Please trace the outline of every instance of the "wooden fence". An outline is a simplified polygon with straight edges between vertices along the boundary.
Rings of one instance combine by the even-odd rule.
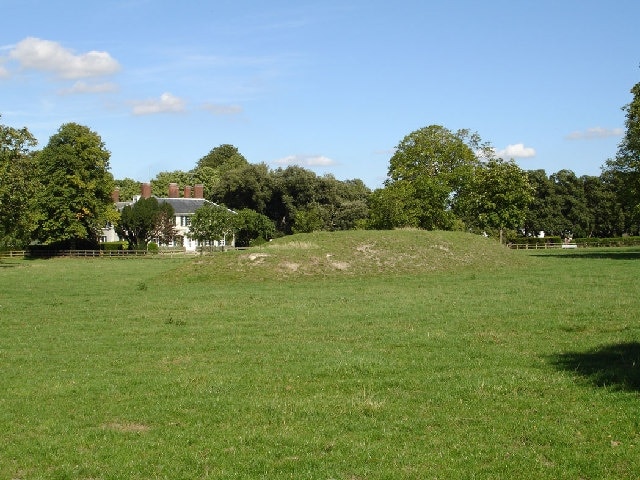
[[[100,257],[107,258],[129,258],[134,257],[157,256],[165,257],[170,256],[175,256],[196,255],[200,252],[187,252],[183,250],[162,250],[151,252],[140,250],[53,250],[49,251],[45,250],[29,251],[21,250],[23,251],[14,251],[0,252],[0,259],[18,258],[22,259],[29,258],[73,257],[80,258],[96,258]]]
[[[531,244],[523,244],[511,243],[506,246],[512,249],[550,249],[567,248],[571,249],[574,248],[578,248],[578,245],[574,243],[567,244],[565,243],[553,243]]]
[[[136,250],[41,250],[30,251],[26,250],[0,252],[0,260],[5,259],[14,258],[18,259],[33,258],[69,257],[80,258],[114,258],[151,257],[170,257],[207,255],[227,250],[245,250],[247,247],[230,247],[226,247],[204,248],[203,252],[197,251],[188,251],[181,249],[162,249],[154,251]]]

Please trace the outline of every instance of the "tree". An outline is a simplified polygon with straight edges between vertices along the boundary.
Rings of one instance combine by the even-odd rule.
[[[414,189],[411,183],[407,182],[393,182],[381,189],[375,190],[368,199],[369,211],[369,222],[368,227],[372,229],[389,230],[398,227],[413,227],[417,228],[419,225],[419,209],[412,204],[416,196]]]
[[[152,233],[152,239],[156,239],[161,244],[169,244],[173,241],[176,232],[175,225],[174,209],[170,204],[162,202],[159,207],[160,207],[155,219],[154,229]]]
[[[197,168],[204,167],[211,167],[220,171],[224,171],[239,167],[244,166],[248,163],[246,159],[239,151],[237,147],[229,144],[223,144],[214,148],[197,162]]]
[[[116,232],[119,236],[127,241],[129,245],[129,249],[145,249],[152,240],[156,239],[161,243],[168,243],[173,239],[175,232],[173,223],[174,215],[174,211],[171,205],[165,202],[159,203],[155,197],[141,198],[136,202],[123,208],[118,224],[116,226]]]
[[[267,206],[271,200],[273,192],[273,182],[266,164],[247,164],[225,171],[221,176],[218,184],[214,189],[211,197],[214,202],[223,204],[234,209],[250,209],[260,213],[265,214],[267,210]]]
[[[275,225],[273,221],[266,216],[250,209],[243,209],[238,211],[234,219],[234,223],[236,232],[236,245],[246,247],[269,240],[275,235]]]
[[[275,221],[278,229],[287,234],[291,234],[295,212],[305,209],[312,204],[317,203],[320,197],[319,181],[317,175],[313,172],[298,166],[290,166],[284,169],[279,168],[272,172],[273,186],[273,194],[268,206],[266,214]]]
[[[225,207],[214,204],[206,204],[196,210],[192,218],[188,236],[196,240],[200,243],[201,247],[207,244],[211,245],[215,242],[226,242],[227,237],[232,236],[235,230],[235,213]]]
[[[31,149],[37,145],[37,141],[26,127],[17,129],[0,124],[0,247],[21,247],[28,243],[31,231],[35,226],[37,212],[33,203],[34,196],[37,189],[37,178],[35,174],[34,155]]]
[[[628,231],[638,231],[638,225],[640,221],[640,83],[636,83],[631,90],[633,97],[632,101],[623,107],[626,114],[625,126],[626,132],[618,147],[616,157],[607,161],[604,168],[604,173],[610,177],[610,182],[619,184],[619,200],[623,207],[629,214]]]
[[[565,236],[570,236],[583,237],[587,236],[593,223],[593,219],[587,207],[587,203],[583,183],[572,170],[562,169],[549,177],[554,186],[555,200],[559,203],[562,222],[560,227],[555,233]]]
[[[326,223],[327,212],[318,204],[310,204],[306,206],[296,209],[292,213],[293,222],[292,227],[292,233],[309,233],[323,230]]]
[[[140,182],[128,177],[123,179],[118,180],[114,180],[114,188],[118,190],[119,198],[120,201],[132,201],[135,196],[140,194]]]
[[[74,123],[68,123],[61,126],[56,134],[51,137],[47,145],[38,156],[38,164],[42,187],[38,196],[38,208],[42,215],[38,222],[35,234],[37,240],[44,243],[64,242],[73,247],[79,242],[85,242],[89,245],[96,245],[102,228],[112,219],[115,212],[111,198],[114,184],[109,168],[110,152],[106,150],[100,136],[87,127]]]
[[[385,183],[386,187],[396,184],[405,185],[395,192],[402,190],[411,195],[403,200],[407,208],[419,210],[409,219],[413,224],[417,219],[417,225],[411,225],[427,229],[451,229],[455,224],[455,216],[452,211],[458,198],[471,179],[474,169],[479,163],[479,157],[490,156],[492,151],[488,144],[482,143],[478,134],[463,129],[454,133],[442,126],[432,125],[415,131],[406,136],[398,145],[395,153],[390,160],[387,179]]]
[[[515,229],[520,227],[524,224],[526,210],[533,197],[533,189],[529,183],[526,173],[517,166],[513,160],[507,161],[500,159],[491,159],[487,162],[477,167],[464,201],[466,205],[466,213],[465,218],[469,224],[483,230],[498,230],[500,243],[502,243],[505,229]]]
[[[540,169],[538,170],[531,170],[527,172],[528,178],[533,190],[533,196],[527,210],[524,225],[525,235],[529,236],[532,235],[537,236],[541,231],[548,235],[559,235],[562,230],[563,221],[560,202],[556,194],[555,185],[549,178],[544,170]]]
[[[617,199],[616,191],[605,182],[603,177],[589,176],[583,176],[579,178],[583,185],[587,207],[593,220],[590,230],[587,232],[588,236],[604,238],[608,238],[622,235],[625,230],[625,215]]]
[[[191,185],[190,173],[179,170],[167,171],[159,172],[154,179],[151,180],[151,184],[152,192],[157,195],[162,196],[168,195],[170,183],[174,183],[180,186]]]

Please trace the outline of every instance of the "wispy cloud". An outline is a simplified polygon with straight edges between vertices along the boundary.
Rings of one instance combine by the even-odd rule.
[[[133,115],[146,115],[162,113],[178,113],[186,111],[186,102],[182,99],[167,92],[161,95],[159,99],[152,99],[133,102]]]
[[[9,53],[9,57],[19,63],[22,68],[30,69],[52,73],[58,77],[66,79],[75,79],[113,74],[120,70],[120,65],[109,53],[102,51],[91,51],[81,54],[77,54],[56,42],[32,37],[28,37],[17,44]]]
[[[77,81],[73,86],[67,89],[63,89],[58,92],[62,95],[83,94],[105,93],[109,93],[114,92],[118,90],[118,86],[114,83],[89,83],[82,81]]]
[[[243,107],[239,105],[231,105],[208,103],[204,103],[201,108],[215,115],[235,115],[239,114],[243,112]]]
[[[503,149],[496,151],[496,155],[501,158],[511,159],[512,158],[529,158],[534,157],[536,153],[535,149],[531,147],[526,147],[522,142],[517,144],[512,144],[508,145]]]
[[[273,163],[279,165],[295,165],[307,167],[323,167],[336,165],[335,161],[325,156],[319,155],[301,155],[290,155],[274,161]]]
[[[620,128],[611,128],[593,127],[582,131],[575,131],[567,135],[565,138],[569,140],[585,140],[607,138],[614,137],[618,137],[624,135],[624,129]]]

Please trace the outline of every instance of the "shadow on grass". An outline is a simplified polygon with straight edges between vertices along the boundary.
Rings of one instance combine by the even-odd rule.
[[[616,389],[636,392],[640,391],[640,342],[630,342],[603,346],[586,352],[570,352],[555,355],[551,357],[551,363],[560,369],[572,372],[583,377],[595,386],[602,387],[612,387]]]
[[[532,255],[540,257],[559,259],[601,259],[624,260],[640,260],[640,251],[615,251],[607,252],[601,251],[593,252],[586,251],[582,252],[570,253],[563,252],[555,254],[546,254]]]

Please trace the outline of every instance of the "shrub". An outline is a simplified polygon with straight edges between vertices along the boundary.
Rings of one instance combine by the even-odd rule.
[[[118,251],[125,250],[127,247],[127,242],[119,241],[117,242],[107,242],[103,243],[100,245],[100,249],[106,251]]]

